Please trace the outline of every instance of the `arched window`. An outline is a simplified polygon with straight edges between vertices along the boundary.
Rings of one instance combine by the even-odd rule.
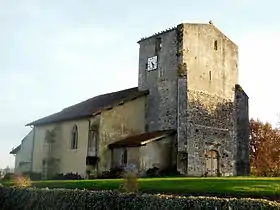
[[[71,141],[71,149],[77,149],[78,147],[78,129],[76,125],[75,125],[72,130]]]

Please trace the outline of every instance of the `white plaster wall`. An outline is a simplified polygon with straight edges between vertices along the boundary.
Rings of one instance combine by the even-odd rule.
[[[151,168],[156,167],[157,167],[161,169],[168,167],[172,165],[172,138],[170,137],[165,137],[163,139],[149,143],[145,146],[140,147],[139,152],[140,169],[141,171],[145,171]]]

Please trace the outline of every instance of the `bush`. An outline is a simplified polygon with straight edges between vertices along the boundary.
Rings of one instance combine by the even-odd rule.
[[[17,187],[30,187],[32,184],[30,178],[25,176],[16,176],[13,181],[13,185]]]
[[[108,171],[103,172],[102,175],[98,176],[98,178],[103,179],[109,179],[122,178],[124,173],[124,168],[120,167],[116,167],[114,168],[113,168]]]
[[[37,181],[42,179],[42,174],[41,173],[31,172],[23,172],[22,175],[28,177],[33,181]]]
[[[52,180],[79,180],[84,179],[77,173],[67,173],[65,174],[61,173],[56,175],[52,178],[50,179]]]
[[[11,209],[28,209],[37,210],[46,209],[58,210],[81,209],[96,209],[94,210],[108,209],[112,210],[117,209],[139,210],[144,209],[154,210],[158,209],[163,210],[200,209],[234,209],[245,210],[252,209],[256,210],[261,209],[280,209],[280,203],[259,199],[238,199],[232,198],[228,199],[224,198],[198,197],[192,197],[156,195],[125,193],[119,193],[111,191],[98,191],[76,190],[54,189],[53,190],[39,189],[9,188],[0,187],[0,209],[10,210]]]
[[[146,176],[149,177],[158,177],[160,175],[160,171],[159,168],[155,167],[151,168],[146,171]]]
[[[138,192],[138,178],[136,173],[132,172],[125,172],[124,175],[124,179],[123,190],[126,192],[134,192],[132,193]]]
[[[174,176],[181,176],[181,174],[177,171],[177,167],[175,165],[174,167],[170,167],[162,169],[160,169],[156,167],[151,168],[146,171],[146,176],[149,177],[157,177]]]
[[[177,171],[177,167],[175,165],[174,167],[170,167],[163,169],[159,172],[160,176],[174,176],[172,177],[177,176],[181,176],[180,172]]]
[[[3,182],[9,182],[14,180],[15,176],[15,174],[13,173],[6,173],[2,179]]]

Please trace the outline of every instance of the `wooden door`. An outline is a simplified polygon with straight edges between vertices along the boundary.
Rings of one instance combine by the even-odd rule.
[[[218,155],[217,151],[213,150],[211,150],[206,153],[206,168],[207,176],[217,176],[218,174]]]

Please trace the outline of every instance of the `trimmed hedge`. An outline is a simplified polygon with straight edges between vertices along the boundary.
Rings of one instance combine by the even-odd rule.
[[[280,203],[259,199],[238,199],[232,198],[228,199],[224,198],[206,197],[193,197],[173,196],[159,195],[137,194],[128,194],[111,191],[98,191],[78,190],[56,189],[48,190],[50,189],[14,188],[0,187],[0,209],[10,210],[14,209],[23,210],[54,210],[89,209],[102,210],[106,209],[111,210],[117,209],[138,210],[144,209],[155,210],[164,210],[197,209],[240,209],[238,210],[247,209],[245,210],[252,209],[256,210],[261,209],[280,209]]]

